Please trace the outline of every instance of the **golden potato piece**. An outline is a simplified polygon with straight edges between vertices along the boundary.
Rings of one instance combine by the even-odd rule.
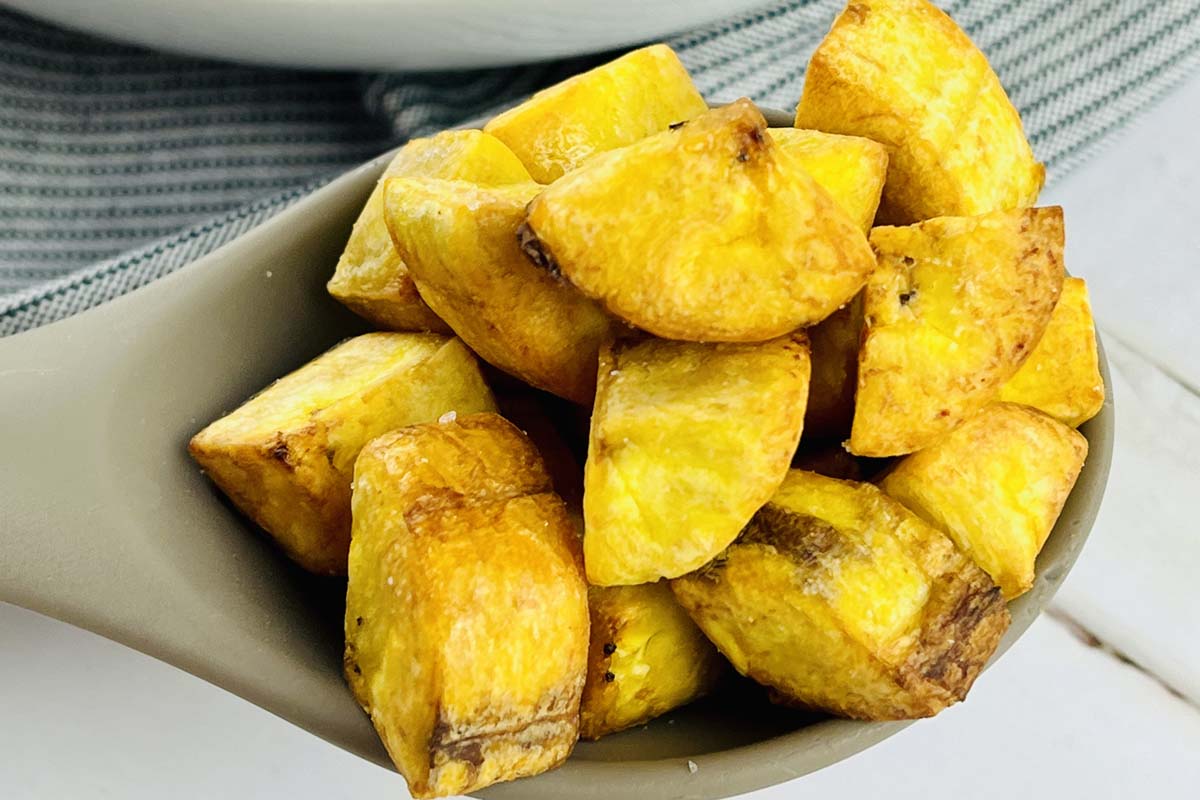
[[[665,581],[634,586],[590,587],[588,591],[591,629],[587,677],[581,707],[581,738],[594,739],[643,723],[709,693],[723,674],[726,662],[679,605]]]
[[[706,563],[729,543],[783,480],[800,436],[810,371],[808,348],[803,334],[796,334],[756,345],[682,343],[651,339],[638,342],[617,342],[601,351],[597,396],[592,418],[584,488],[585,560],[589,582],[598,585],[638,584],[681,575]]]
[[[529,262],[518,247],[516,232],[523,219],[525,205],[542,188],[532,183],[485,187],[458,181],[394,178],[385,183],[385,209],[388,228],[425,301],[485,360],[535,386],[579,403],[589,403],[594,393],[597,350],[609,331],[610,320],[596,304]]]
[[[871,485],[840,481],[795,469],[735,543],[710,564],[671,583],[676,596],[695,621],[739,671],[774,690],[780,700],[858,719],[887,720],[930,716],[964,698],[1010,621],[998,588],[941,534]]]
[[[532,98],[491,120],[483,129],[508,145],[538,182],[550,184],[595,154],[624,146],[707,111],[707,106],[674,52],[667,45],[657,44],[630,52],[624,56],[536,93]]]
[[[472,413],[496,408],[474,357],[458,339],[434,334],[374,333],[351,339],[278,381],[229,414],[209,425],[191,440],[188,451],[212,479],[244,513],[266,530],[295,562],[320,574],[345,574],[350,535],[350,484],[354,461],[364,443],[396,427],[433,420],[447,412]]]
[[[923,448],[997,398],[1002,385],[1020,368],[1043,334],[1061,290],[1063,233],[1061,208],[1049,207],[993,213],[971,218],[940,218],[904,228],[875,228],[870,239],[878,255],[878,266],[869,280],[865,296],[866,327],[860,352],[856,404],[849,448],[855,454],[873,456],[900,455]]]
[[[414,797],[459,795],[500,781],[535,774],[556,766],[568,756],[577,738],[580,700],[586,672],[589,620],[578,538],[532,444],[510,424],[494,414],[479,414],[440,423],[411,426],[380,437],[364,448],[355,466],[352,537],[345,623],[345,674],[354,694],[369,716]]]
[[[1086,438],[1071,428],[1034,409],[1007,403],[991,405],[935,444],[900,461],[881,481],[883,490],[947,534],[1001,587],[1006,598],[1012,599],[1032,587],[1036,558],[1052,529],[1084,463],[1088,447]]]
[[[866,233],[871,228],[877,211],[887,171],[887,149],[877,142],[857,136],[845,136],[795,128],[772,128],[769,133],[781,150],[789,155],[820,185]]]
[[[999,399],[1035,407],[1073,428],[1077,427],[1099,413],[1105,401],[1105,389],[1100,371],[1095,329],[1085,281],[1079,278],[1066,277],[1061,295],[1040,342],[1020,369],[1001,389]]]
[[[531,202],[522,234],[526,251],[535,261],[561,274],[620,318],[664,338],[700,341],[764,341],[821,320],[848,301],[863,284],[874,263],[864,235],[837,202],[769,137],[763,116],[745,99],[625,148],[600,155],[547,188]]]
[[[906,224],[938,216],[967,216],[1034,205],[1044,180],[1044,167],[1035,160],[1023,131],[1021,120],[984,56],[948,15],[926,0],[851,0],[811,58],[795,120],[796,127],[866,137],[888,146],[888,174],[879,215],[883,223]]]
[[[863,328],[863,302],[861,292],[851,302],[808,330],[812,359],[812,378],[804,424],[805,442],[843,440],[849,435],[854,412],[860,341]]]
[[[517,157],[498,140],[478,130],[445,131],[433,137],[410,140],[393,158],[361,212],[327,289],[338,300],[379,327],[389,330],[451,332],[450,328],[422,300],[403,261],[395,249],[385,224],[383,202],[383,182],[390,177],[409,176],[467,180],[485,185],[499,185],[528,182],[532,179]]]

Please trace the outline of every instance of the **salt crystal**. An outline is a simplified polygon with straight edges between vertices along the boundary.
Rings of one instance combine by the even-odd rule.
[[[451,410],[442,415],[438,420],[438,424],[448,424],[453,423],[456,419],[456,411]]]
[[[265,277],[269,278],[273,277],[273,273],[270,269],[265,272]]]
[[[694,774],[698,771],[698,766],[693,760],[687,760],[687,766],[689,773]]]
[[[390,575],[387,579],[387,585],[391,586],[394,585],[394,577]]]

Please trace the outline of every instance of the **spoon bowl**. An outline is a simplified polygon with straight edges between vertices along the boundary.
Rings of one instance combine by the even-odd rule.
[[[365,759],[391,767],[387,753],[341,678],[344,580],[312,577],[290,563],[214,489],[186,454],[186,441],[206,423],[365,325],[327,296],[324,286],[362,204],[388,161],[386,155],[347,173],[233,242],[152,284],[85,313],[0,342],[0,598],[101,634],[199,676]],[[615,798],[721,798],[789,780],[854,754],[901,730],[907,723],[858,722],[798,714],[769,706],[749,686],[739,684],[644,727],[578,746],[570,761],[553,772],[478,792],[488,798],[611,800]],[[1039,559],[1034,588],[1010,605],[1013,621],[995,657],[1004,652],[1046,606],[1078,556],[1098,510],[1111,461],[1114,412],[1110,402],[1081,429],[1090,443],[1089,459]],[[765,112],[773,125],[791,124],[783,112]],[[1101,370],[1111,398],[1107,363],[1101,351]]]

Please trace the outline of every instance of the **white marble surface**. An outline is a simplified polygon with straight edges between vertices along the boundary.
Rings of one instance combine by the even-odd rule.
[[[1069,269],[1088,279],[1114,368],[1118,417],[1117,451],[1109,493],[1091,540],[1058,599],[1058,608],[1141,666],[1135,669],[1104,648],[1089,646],[1056,618],[1043,618],[978,685],[967,702],[845,762],[794,782],[750,795],[757,800],[815,796],[912,798],[1111,797],[1193,798],[1200,783],[1200,418],[1200,317],[1200,151],[1194,145],[1200,114],[1199,75],[1139,121],[1102,154],[1044,195],[1067,208]],[[403,782],[394,774],[357,760],[219,689],[99,638],[0,604],[0,797],[13,800],[64,798],[256,798],[406,797]],[[1167,691],[1164,682],[1192,700]]]

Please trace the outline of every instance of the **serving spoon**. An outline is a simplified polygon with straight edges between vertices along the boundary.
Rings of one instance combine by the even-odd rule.
[[[358,212],[390,156],[386,155],[347,173],[233,242],[149,285],[88,312],[0,341],[0,598],[100,634],[176,666],[254,703],[350,752],[390,768],[390,759],[341,678],[344,580],[316,578],[292,565],[214,490],[184,450],[191,435],[259,389],[365,326],[328,297],[323,288]],[[477,795],[498,798],[605,800],[616,798],[720,798],[783,782],[851,755],[902,729],[907,723],[870,723],[807,717],[746,700],[743,687],[692,705],[644,728],[580,745],[565,766],[544,775],[483,790]],[[1009,606],[1014,620],[996,655],[1006,650],[1044,608],[1078,555],[1099,507],[1111,456],[1114,412],[1110,401],[1082,430],[1091,444],[1088,461],[1040,558],[1034,588]],[[766,111],[772,125],[790,125],[787,114]],[[1101,367],[1106,387],[1111,387],[1102,351]]]

